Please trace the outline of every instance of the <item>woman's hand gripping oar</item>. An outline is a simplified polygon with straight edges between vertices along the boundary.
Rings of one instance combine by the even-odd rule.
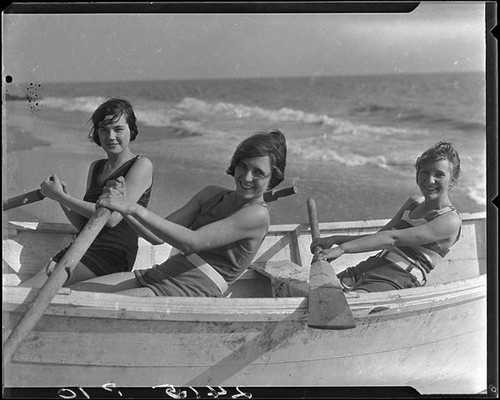
[[[313,328],[326,329],[345,329],[354,328],[356,324],[339,281],[331,265],[326,260],[317,260],[311,264],[309,281],[308,320],[308,326]],[[320,237],[318,221],[315,203],[310,197],[307,201],[307,206],[312,238],[314,240]],[[318,245],[314,250],[315,258],[322,249]]]
[[[39,320],[55,295],[64,284],[70,275],[72,271],[79,262],[98,234],[102,229],[111,215],[111,211],[105,208],[98,208],[80,232],[75,240],[48,278],[35,297],[18,323],[14,328],[4,345],[3,352],[3,366],[7,365],[22,342]]]

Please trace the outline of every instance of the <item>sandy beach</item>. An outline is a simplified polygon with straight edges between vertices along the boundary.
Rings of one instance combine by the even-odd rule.
[[[83,197],[89,164],[94,160],[105,157],[105,153],[86,138],[90,127],[87,121],[90,115],[78,111],[66,112],[50,108],[43,108],[34,113],[24,101],[10,101],[5,103],[5,112],[3,140],[4,151],[3,166],[3,200],[38,188],[43,178],[55,173],[69,185],[70,191],[76,197]],[[316,201],[320,221],[333,221],[379,219],[390,218],[408,196],[418,193],[416,185],[405,177],[395,180],[394,173],[377,167],[370,170],[312,160],[300,161],[289,151],[285,181],[278,188],[295,185],[300,193],[270,204],[271,220],[273,224],[307,223],[306,199],[312,196]],[[154,186],[149,208],[161,215],[167,215],[182,205],[203,186],[213,184],[233,188],[233,180],[225,172],[235,147],[249,132],[238,132],[222,138],[192,135],[187,136],[139,125],[139,135],[131,145],[133,152],[150,158],[154,165]],[[68,222],[56,202],[46,199],[40,202],[9,211],[4,214],[9,220]],[[463,195],[452,197],[452,201],[461,212],[484,211],[482,207]]]

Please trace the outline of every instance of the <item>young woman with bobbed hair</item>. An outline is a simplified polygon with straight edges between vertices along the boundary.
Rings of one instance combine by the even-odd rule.
[[[458,153],[450,143],[442,141],[424,152],[415,162],[416,176],[416,183],[422,195],[410,197],[389,222],[381,230],[374,234],[358,236],[352,235],[337,235],[314,240],[311,245],[311,253],[317,245],[324,249],[315,258],[332,261],[340,257],[345,253],[359,253],[377,250],[381,250],[377,255],[373,256],[353,267],[348,268],[337,275],[346,290],[374,292],[416,287],[425,285],[428,274],[432,272],[437,261],[445,257],[449,250],[460,239],[461,223],[460,215],[450,201],[449,192],[457,183],[460,173],[460,159]]]
[[[40,190],[44,196],[58,202],[71,224],[80,232],[95,211],[95,203],[109,181],[122,176],[127,185],[129,200],[146,208],[150,198],[153,181],[153,166],[148,158],[133,153],[129,144],[136,139],[138,132],[135,113],[131,104],[128,100],[117,98],[110,98],[97,107],[90,119],[92,126],[88,137],[106,153],[107,157],[92,162],[89,168],[85,196],[81,199],[75,198],[70,194],[68,185],[55,174],[51,175],[42,182]],[[124,271],[131,271],[137,256],[138,246],[138,236],[118,212],[113,212],[106,225],[98,235],[66,281],[65,286],[98,276]],[[62,258],[68,248],[65,248],[54,256],[45,269],[19,286],[41,287],[47,279],[49,273]]]
[[[241,142],[236,149],[226,172],[234,177],[235,189],[228,189],[217,186],[207,186],[197,193],[181,208],[164,218],[129,200],[127,188],[122,178],[110,183],[98,202],[98,206],[105,207],[122,214],[141,236],[155,245],[166,242],[181,251],[159,265],[127,273],[120,273],[97,278],[75,285],[73,289],[108,292],[139,296],[195,296],[222,297],[229,286],[252,262],[269,228],[270,220],[268,209],[263,197],[265,191],[273,188],[284,180],[286,161],[286,143],[284,135],[277,130],[255,134]]]

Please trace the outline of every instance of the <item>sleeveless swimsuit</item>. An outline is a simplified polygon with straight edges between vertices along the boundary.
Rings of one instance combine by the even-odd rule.
[[[160,264],[147,269],[133,271],[142,286],[148,287],[158,296],[164,296],[221,297],[225,295],[212,279],[211,279],[182,254],[177,254]],[[229,284],[238,278],[251,263],[260,246],[256,246],[252,249],[245,248],[245,241],[237,241],[221,247],[202,251],[195,253],[207,263]],[[193,230],[230,216],[234,211],[229,210],[222,204],[222,200],[233,191],[224,190],[213,197],[203,204],[200,212],[190,227]],[[267,207],[265,203],[261,203],[262,206]]]
[[[109,227],[105,226],[98,235],[80,261],[95,274],[99,276],[105,275],[117,272],[127,272],[132,270],[137,255],[138,247],[138,236],[124,218],[114,227]],[[141,156],[138,156],[126,162],[111,175],[102,182],[99,178],[100,174],[107,160],[105,159],[98,160],[92,172],[91,181],[90,185],[83,199],[85,201],[95,203],[102,193],[107,182],[121,176],[125,176],[135,162]],[[150,197],[153,184],[145,191],[137,202],[144,207],[147,207]],[[52,259],[59,263],[69,246],[55,255]]]
[[[426,274],[431,272],[434,268],[436,261],[444,257],[458,240],[461,232],[461,227],[454,241],[449,247],[444,244],[448,239],[433,242],[422,245],[394,247],[384,250],[353,267],[348,268],[337,275],[344,287],[350,290],[363,290],[369,292],[375,292],[416,287],[424,285],[426,280]],[[410,212],[422,202],[422,198],[410,202],[408,206],[403,212],[401,218],[397,221],[392,229],[403,229],[423,225],[448,212],[454,212],[461,216],[453,206],[446,206],[439,210],[434,210],[423,218],[414,219],[410,217]]]

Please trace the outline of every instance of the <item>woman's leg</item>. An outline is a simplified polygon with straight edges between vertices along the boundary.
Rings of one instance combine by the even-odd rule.
[[[140,288],[135,288],[116,292],[116,294],[120,294],[129,296],[146,297],[156,297],[156,294],[148,287],[138,287]]]
[[[22,282],[17,286],[22,287],[29,287],[40,288],[46,282],[47,278],[48,278],[46,274],[45,269],[43,269],[30,278]]]
[[[120,272],[97,277],[81,282],[69,286],[70,289],[84,291],[103,292],[114,293],[130,289],[143,288],[136,279],[134,272]]]
[[[75,268],[73,270],[69,278],[65,283],[65,284],[62,286],[67,287],[74,284],[78,282],[84,281],[97,277],[97,275],[93,272],[90,269],[80,262],[79,262]]]
[[[48,278],[46,271],[48,269],[53,272],[54,268],[58,264],[53,261],[50,261],[47,266],[40,271],[32,277],[25,281],[20,283],[18,286],[25,287],[30,287],[41,288]],[[73,284],[77,282],[87,280],[96,277],[96,275],[82,263],[78,263],[74,269],[69,279],[65,282],[64,286],[68,286]]]

